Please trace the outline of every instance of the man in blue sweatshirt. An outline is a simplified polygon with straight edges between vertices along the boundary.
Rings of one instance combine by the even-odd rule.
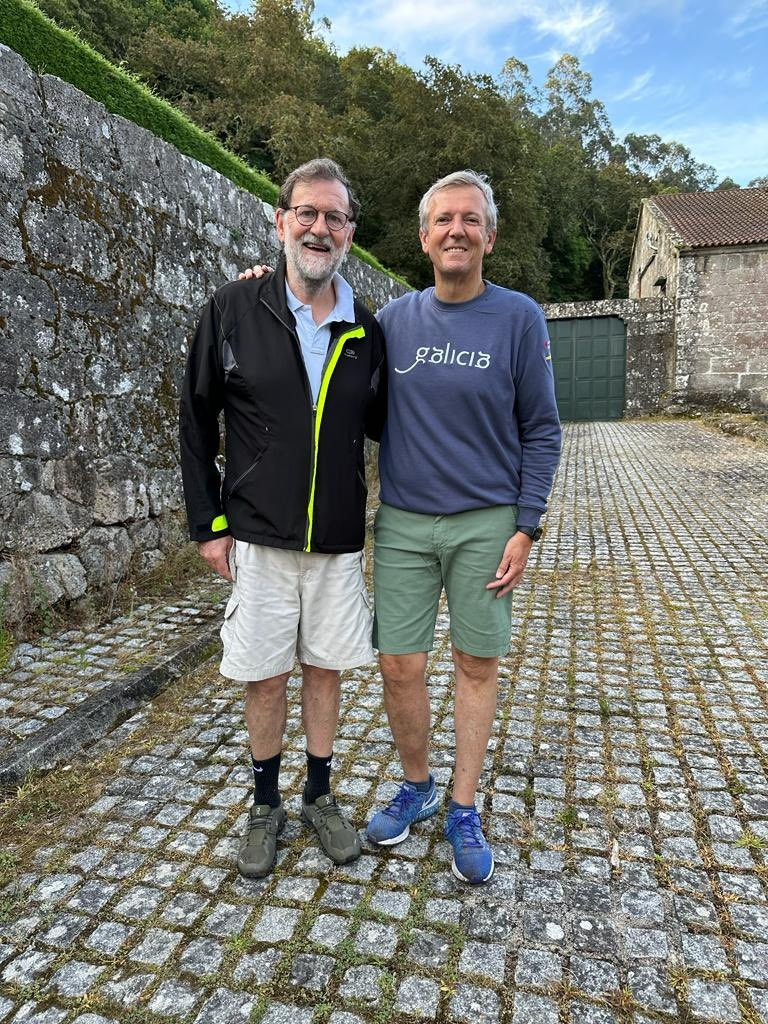
[[[412,823],[436,814],[440,804],[428,762],[430,707],[425,675],[441,591],[446,589],[456,681],[455,710],[456,766],[444,833],[454,849],[453,873],[465,882],[478,883],[489,880],[495,866],[474,802],[496,711],[499,657],[507,653],[511,630],[511,590],[521,582],[557,467],[561,440],[546,322],[533,299],[483,280],[483,258],[493,250],[498,212],[488,180],[472,171],[461,171],[439,180],[425,193],[419,208],[421,246],[434,265],[435,287],[408,294],[388,304],[378,316],[386,338],[389,388],[387,421],[380,448],[381,506],[376,517],[374,585],[376,613],[373,642],[380,652],[386,710],[405,776],[396,797],[372,818],[366,834],[373,843],[391,845],[405,840]]]

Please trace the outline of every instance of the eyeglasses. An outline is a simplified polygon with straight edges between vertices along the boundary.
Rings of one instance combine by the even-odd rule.
[[[286,208],[294,212],[297,220],[302,226],[310,227],[314,224],[318,217],[320,212],[323,212],[325,222],[328,228],[333,231],[338,231],[344,228],[351,219],[350,215],[335,210],[327,211],[319,211],[313,207],[308,205],[299,205]]]

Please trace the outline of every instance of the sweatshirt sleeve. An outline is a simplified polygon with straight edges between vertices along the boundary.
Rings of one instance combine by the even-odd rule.
[[[219,415],[223,406],[224,394],[221,361],[221,313],[214,295],[204,308],[189,353],[182,389],[180,407],[180,443],[182,478],[190,536],[193,541],[205,541],[227,535],[229,531],[221,500],[221,477],[215,461],[220,447]]]
[[[561,427],[555,398],[554,379],[547,327],[543,314],[537,309],[535,318],[522,336],[515,374],[516,410],[522,454],[520,495],[518,502],[518,523],[535,528],[545,510],[561,452]]]

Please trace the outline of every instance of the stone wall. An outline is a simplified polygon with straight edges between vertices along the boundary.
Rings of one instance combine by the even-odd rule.
[[[674,342],[672,305],[662,299],[620,299],[570,303],[546,304],[542,307],[548,320],[614,316],[624,321],[626,328],[626,355],[625,416],[639,416],[652,414],[661,411],[673,387],[674,373]]]
[[[665,297],[669,300],[675,299],[678,282],[678,247],[680,239],[673,235],[667,225],[662,226],[649,205],[649,200],[644,200],[639,218],[628,275],[628,289],[630,298],[656,298]],[[664,284],[657,284],[662,278]]]
[[[726,408],[759,411],[768,411],[768,246],[721,250],[708,249],[680,253],[676,319],[677,361],[675,380],[675,398],[683,404],[713,405]]]
[[[22,603],[47,604],[76,599],[117,582],[132,567],[148,570],[184,539],[177,439],[177,400],[190,334],[205,298],[246,264],[275,261],[278,249],[271,208],[218,174],[105,108],[57,78],[36,75],[14,51],[0,45],[0,582],[5,616],[19,616]],[[355,291],[376,307],[404,290],[395,281],[350,258],[344,271]]]

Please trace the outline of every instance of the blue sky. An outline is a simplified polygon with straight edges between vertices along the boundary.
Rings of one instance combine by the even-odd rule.
[[[341,53],[355,45],[375,45],[395,52],[400,60],[419,70],[423,57],[428,53],[468,71],[498,75],[505,60],[512,55],[528,65],[535,85],[542,86],[550,66],[565,52],[575,54],[593,78],[593,95],[604,103],[616,134],[655,134],[687,144],[696,159],[714,165],[720,177],[730,176],[741,185],[768,172],[768,0],[598,0],[568,3],[561,0],[517,0],[493,4],[483,0],[315,0],[315,17],[331,19],[330,39]],[[227,0],[232,9],[248,10],[250,0]]]

